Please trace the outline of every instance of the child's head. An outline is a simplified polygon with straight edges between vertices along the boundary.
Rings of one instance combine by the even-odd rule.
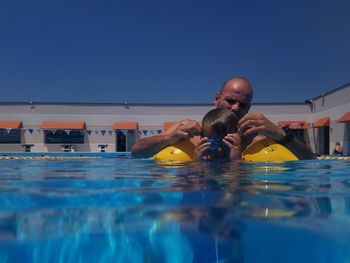
[[[202,136],[207,137],[209,142],[211,142],[211,146],[208,150],[208,156],[210,156],[210,159],[229,159],[229,151],[228,147],[223,140],[226,135],[237,132],[238,119],[235,113],[230,110],[221,108],[217,108],[208,112],[204,117],[202,121]]]
[[[238,119],[235,113],[228,109],[221,108],[217,108],[210,111],[203,117],[202,122],[202,136],[210,138],[214,138],[218,140],[222,140],[227,134],[237,132]]]

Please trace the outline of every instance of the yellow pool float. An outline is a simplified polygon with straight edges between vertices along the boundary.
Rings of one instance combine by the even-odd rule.
[[[190,142],[188,141],[183,141],[177,143],[172,146],[167,147],[162,150],[156,154],[153,158],[154,160],[167,161],[175,161],[186,162],[193,161],[194,155],[195,146]]]
[[[257,142],[252,145],[245,150],[242,154],[242,159],[249,162],[271,162],[288,161],[292,161],[299,160],[289,149],[271,139],[264,139]]]
[[[291,161],[298,160],[298,158],[288,149],[284,146],[270,139],[264,139],[255,143],[244,151],[242,155],[242,160],[249,162],[268,162]],[[166,148],[162,150],[153,157],[154,160],[167,161],[173,161],[186,162],[193,161],[194,157],[194,151],[195,147],[192,143],[187,141],[183,141],[175,144]]]

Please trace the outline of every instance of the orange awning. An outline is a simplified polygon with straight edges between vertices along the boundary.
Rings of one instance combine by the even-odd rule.
[[[113,125],[113,129],[116,130],[138,130],[138,122],[114,122]]]
[[[18,120],[1,120],[0,123],[0,128],[5,129],[19,129],[23,128],[23,122]]]
[[[347,112],[336,122],[340,123],[344,123],[348,121],[350,121],[350,112]]]
[[[177,122],[164,122],[163,126],[164,128],[164,130],[166,130],[170,127],[176,123]]]
[[[287,126],[290,129],[307,129],[308,127],[308,125],[306,121],[279,121],[278,124],[279,126],[283,127]]]
[[[313,124],[313,126],[316,128],[330,126],[330,118],[328,117],[324,118],[323,118],[316,120]]]
[[[86,128],[86,123],[83,121],[43,121],[41,125],[41,129],[54,130],[85,130]]]

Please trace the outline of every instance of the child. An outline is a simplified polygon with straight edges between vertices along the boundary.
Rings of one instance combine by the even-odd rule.
[[[236,134],[237,130],[238,118],[235,113],[227,109],[218,108],[208,112],[204,117],[202,121],[202,138],[196,150],[195,155],[195,159],[200,160],[213,160],[217,159],[224,160],[240,160],[242,152],[241,147],[241,141],[240,136]]]
[[[337,143],[336,141],[335,147],[333,151],[333,154],[337,154],[338,155],[343,156],[343,148],[338,141]]]

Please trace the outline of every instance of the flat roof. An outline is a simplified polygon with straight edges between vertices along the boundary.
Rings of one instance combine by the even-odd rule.
[[[30,105],[59,105],[92,106],[161,106],[213,106],[213,104],[211,103],[118,103],[90,102],[36,102],[32,101],[30,102],[0,102],[0,105]],[[262,103],[256,102],[258,103],[252,103],[252,105],[304,105],[308,103],[302,102],[266,102]]]

